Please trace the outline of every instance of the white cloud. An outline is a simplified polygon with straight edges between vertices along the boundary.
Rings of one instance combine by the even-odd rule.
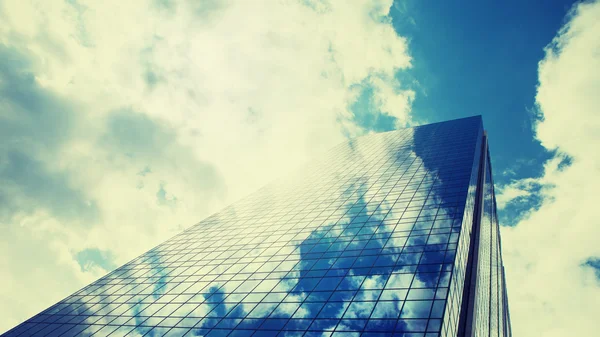
[[[497,194],[496,199],[498,208],[501,209],[505,208],[510,202],[518,202],[530,196],[534,193],[541,187],[541,179],[535,178],[525,178],[525,179],[512,180],[509,184],[503,186],[499,186],[497,190]]]
[[[542,117],[535,127],[537,137],[546,148],[559,151],[559,156],[545,164],[545,172],[538,182],[546,186],[553,186],[541,190],[542,203],[539,209],[530,213],[513,228],[503,228],[503,250],[507,274],[511,315],[515,336],[589,336],[597,334],[597,318],[600,314],[600,281],[595,277],[593,268],[581,266],[589,257],[600,256],[598,241],[600,234],[600,222],[597,215],[600,185],[600,152],[597,148],[600,143],[600,95],[600,53],[600,3],[596,1],[577,4],[571,13],[568,21],[545,51],[546,55],[539,65],[539,84],[536,100]],[[560,165],[565,153],[572,158],[572,165],[565,167]],[[516,197],[523,192],[507,190]]]
[[[2,228],[0,268],[4,271],[0,291],[1,302],[14,304],[0,308],[0,332],[12,326],[77,289],[104,272],[100,267],[82,271],[75,259],[76,252],[91,248],[112,252],[120,264],[277,176],[341,141],[345,134],[360,133],[348,108],[356,98],[355,85],[371,81],[382,113],[396,117],[400,123],[407,123],[414,93],[394,81],[394,72],[411,66],[406,41],[395,33],[387,16],[391,0],[335,1],[236,1],[40,1],[9,0],[0,2],[0,180],[0,224]]]

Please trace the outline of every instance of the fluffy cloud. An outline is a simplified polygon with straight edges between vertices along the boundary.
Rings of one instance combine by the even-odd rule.
[[[409,113],[414,93],[393,79],[396,72],[410,66],[406,40],[395,33],[387,15],[392,1],[237,1],[27,1],[8,0],[0,3],[0,179],[0,266],[3,270],[0,291],[1,311],[0,332],[12,326],[106,272],[114,263],[120,264],[277,176],[322,152],[347,136],[364,132],[351,108],[367,88],[377,113],[390,118],[400,125],[410,122]]]
[[[541,186],[538,193],[541,198],[539,208],[532,210],[515,227],[503,229],[503,248],[508,280],[511,315],[515,336],[584,336],[597,334],[597,318],[600,314],[600,280],[594,262],[600,254],[600,222],[596,213],[600,186],[600,152],[597,148],[600,143],[600,117],[597,112],[600,107],[600,53],[600,2],[578,3],[572,10],[565,25],[546,49],[546,56],[539,64],[539,84],[536,99],[541,117],[535,128],[537,137],[546,148],[557,152],[555,158],[546,163],[543,177],[515,184],[504,192],[516,196],[524,196],[531,184]]]
[[[499,208],[505,208],[509,203],[523,201],[527,200],[527,198],[531,196],[533,192],[540,187],[540,179],[534,178],[525,178],[527,179],[514,180],[510,184],[498,187],[498,193],[496,201]]]

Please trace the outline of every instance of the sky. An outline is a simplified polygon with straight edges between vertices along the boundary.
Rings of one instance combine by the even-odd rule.
[[[594,214],[600,188],[600,115],[600,1],[516,1],[440,2],[372,0],[340,1],[242,1],[214,0],[48,1],[0,0],[0,227],[3,234],[0,238],[0,331],[6,330],[182,230],[350,137],[479,114],[488,133],[499,211],[512,322],[515,336],[594,335],[600,300],[600,222]]]

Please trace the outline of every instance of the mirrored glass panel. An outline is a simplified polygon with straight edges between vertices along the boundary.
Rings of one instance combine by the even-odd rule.
[[[212,337],[277,336],[390,336],[425,337],[455,335],[459,318],[470,239],[468,234],[472,225],[483,127],[479,116],[384,133],[367,135],[341,144],[300,170],[265,187],[163,243],[9,331],[6,336],[206,336]],[[492,247],[491,259],[498,259],[498,241],[490,234],[496,245]],[[501,279],[495,277],[489,282],[494,287],[500,287]],[[495,296],[490,303],[500,308],[502,302]],[[492,324],[496,328],[502,322],[496,319]]]

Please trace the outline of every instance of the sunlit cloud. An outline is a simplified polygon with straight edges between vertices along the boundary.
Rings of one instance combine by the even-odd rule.
[[[318,155],[346,137],[366,132],[352,109],[362,88],[370,89],[374,115],[387,116],[402,126],[410,121],[410,106],[415,94],[394,78],[395,73],[410,66],[406,40],[395,33],[388,15],[391,1],[316,2],[290,1],[262,3],[236,2],[148,1],[93,1],[5,1],[0,4],[0,141],[0,178],[5,182],[0,189],[0,222],[4,229],[0,249],[5,276],[0,297],[5,303],[21,303],[15,308],[3,308],[0,331],[6,329],[145,250],[171,236],[281,174]],[[110,257],[110,262],[84,255],[86,251],[100,252],[97,257]],[[46,279],[44,289],[38,288],[38,279]]]
[[[597,51],[600,47],[600,2],[594,1],[577,3],[568,16],[566,23],[546,50],[545,58],[539,63],[539,83],[536,100],[540,116],[535,128],[536,136],[544,147],[557,155],[545,164],[543,174],[540,178],[517,181],[504,188],[499,200],[507,207],[532,193],[539,200],[513,228],[503,228],[503,247],[512,323],[515,335],[534,336],[592,335],[597,333],[596,321],[600,312],[597,305],[600,301],[600,281],[597,276],[597,265],[586,263],[600,257],[600,247],[596,239],[600,236],[600,228],[596,211],[600,186],[600,157],[596,147],[600,142],[598,107],[600,106],[600,97],[596,93],[600,87],[600,55]]]

